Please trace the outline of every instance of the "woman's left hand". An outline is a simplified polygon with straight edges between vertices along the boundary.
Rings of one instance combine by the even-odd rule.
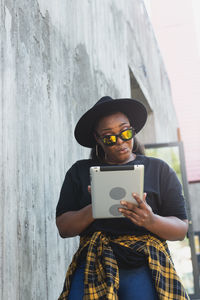
[[[147,227],[153,223],[154,221],[154,214],[150,206],[147,204],[146,199],[146,193],[144,193],[143,198],[143,200],[141,200],[137,194],[133,193],[133,198],[137,201],[138,205],[138,206],[135,204],[130,202],[124,201],[122,201],[120,202],[123,207],[124,208],[119,208],[119,210],[124,216],[128,218],[135,224],[139,226]]]
[[[133,198],[138,202],[138,206],[130,202],[124,201],[120,201],[123,208],[119,208],[119,210],[123,215],[131,220],[135,225],[141,226],[145,228],[149,231],[155,234],[161,238],[167,240],[175,241],[176,240],[183,240],[187,232],[188,228],[188,220],[186,219],[182,220],[174,216],[161,216],[153,213],[151,207],[147,204],[146,199],[146,194],[143,195],[143,201],[137,194],[133,194]]]

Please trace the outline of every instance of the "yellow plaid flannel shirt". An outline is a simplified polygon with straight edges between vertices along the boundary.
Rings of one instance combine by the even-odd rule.
[[[158,295],[160,300],[182,300],[189,299],[189,297],[184,289],[176,272],[168,249],[167,243],[149,234],[141,236],[120,236],[116,238],[107,237],[103,232],[95,232],[91,237],[81,237],[79,248],[74,256],[67,272],[63,291],[58,300],[67,300],[69,293],[71,280],[74,272],[76,270],[78,258],[83,249],[88,246],[88,249],[86,262],[84,284],[84,300],[107,299],[118,300],[119,278],[119,272],[118,265],[109,242],[111,241],[122,246],[127,247],[145,255],[149,265]]]

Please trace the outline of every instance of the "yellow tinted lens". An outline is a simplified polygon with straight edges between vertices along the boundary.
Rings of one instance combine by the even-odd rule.
[[[121,133],[121,137],[126,140],[131,139],[133,135],[132,132],[132,130],[130,129],[128,129],[126,130]]]
[[[103,138],[103,143],[108,145],[111,144],[116,143],[116,136],[112,135],[111,136],[107,136]]]
[[[117,136],[114,135],[110,136],[110,141],[113,143],[117,142],[116,141],[116,137]]]

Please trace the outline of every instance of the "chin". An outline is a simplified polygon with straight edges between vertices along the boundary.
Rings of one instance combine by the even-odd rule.
[[[125,154],[127,155],[122,155],[119,157],[120,156],[117,157],[118,161],[120,161],[122,163],[128,161],[130,159],[131,155],[129,155]]]

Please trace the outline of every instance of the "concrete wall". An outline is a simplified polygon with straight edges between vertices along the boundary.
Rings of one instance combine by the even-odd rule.
[[[169,81],[145,10],[141,0],[72,0],[50,1],[20,0],[16,1],[1,0],[1,99],[0,154],[1,172],[0,193],[1,197],[0,208],[0,299],[15,299],[19,300],[36,299],[56,299],[61,291],[67,266],[78,244],[78,238],[63,240],[59,237],[55,224],[55,210],[62,182],[66,171],[73,162],[88,155],[88,151],[77,144],[72,135],[75,124],[84,111],[96,102],[98,98],[106,94],[115,97],[129,97],[131,93],[129,68],[132,71],[152,111],[154,121],[146,127],[141,138],[146,142],[163,142],[176,140],[176,119],[171,100]]]
[[[199,205],[200,193],[200,183],[198,182],[196,183],[191,183],[188,185],[189,189],[189,194],[191,205],[191,212],[193,224],[193,230],[196,232],[200,232],[200,221],[199,223],[200,217]]]

